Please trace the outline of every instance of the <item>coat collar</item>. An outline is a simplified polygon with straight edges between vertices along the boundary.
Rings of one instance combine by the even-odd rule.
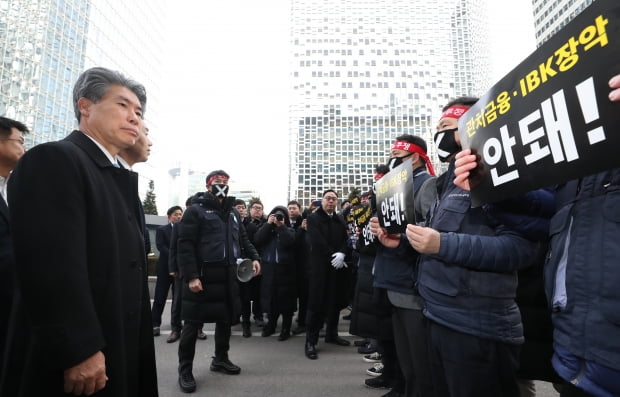
[[[86,152],[90,158],[94,161],[97,166],[101,168],[108,167],[113,167],[108,158],[96,144],[87,136],[82,132],[78,130],[74,130],[71,134],[67,136],[64,140],[74,143],[76,145]]]

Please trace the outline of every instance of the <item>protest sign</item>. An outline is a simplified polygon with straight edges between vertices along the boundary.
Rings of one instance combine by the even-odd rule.
[[[405,231],[407,223],[415,223],[413,188],[412,163],[411,158],[393,169],[376,182],[377,206],[377,214],[381,226],[387,229],[388,233],[400,233]]]
[[[463,148],[471,148],[479,157],[479,166],[470,176],[472,205],[477,206],[487,202],[494,202],[538,188],[550,186],[573,179],[620,166],[620,156],[616,153],[620,146],[620,103],[610,103],[608,82],[610,78],[620,73],[620,3],[616,0],[597,0],[495,85],[459,119],[459,132]]]

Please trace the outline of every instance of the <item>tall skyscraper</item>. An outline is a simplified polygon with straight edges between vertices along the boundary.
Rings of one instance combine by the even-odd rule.
[[[569,22],[584,9],[594,1],[592,0],[532,0],[534,17],[536,42],[538,47]]]
[[[61,139],[73,130],[77,125],[72,103],[72,88],[80,73],[91,66],[101,66],[120,71],[145,85],[148,97],[146,119],[151,131],[157,131],[162,74],[163,53],[160,49],[164,40],[163,26],[166,4],[164,0],[138,0],[127,3],[119,0],[0,0],[0,115],[16,119],[25,123],[33,132],[26,137],[27,146],[31,147],[39,143]],[[155,178],[148,175],[140,180],[144,191],[149,179]],[[155,173],[153,169],[146,167],[146,173]],[[156,141],[156,133],[151,137]]]
[[[292,32],[293,62],[290,115],[290,161],[289,198],[300,200],[305,206],[328,188],[335,188],[345,197],[354,187],[364,191],[371,188],[375,165],[386,162],[390,145],[397,135],[413,134],[425,138],[432,159],[436,159],[432,136],[443,105],[456,95],[479,95],[489,88],[489,66],[483,52],[485,36],[474,29],[480,29],[479,12],[485,9],[483,2],[468,0],[383,0],[366,1],[352,0],[292,0]]]

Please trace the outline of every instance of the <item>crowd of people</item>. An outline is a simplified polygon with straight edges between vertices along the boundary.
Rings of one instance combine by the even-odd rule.
[[[252,318],[262,337],[276,336],[280,342],[305,332],[304,357],[319,359],[319,340],[345,347],[352,343],[337,332],[342,310],[351,305],[349,331],[365,361],[375,364],[367,371],[366,387],[388,389],[386,396],[459,397],[535,396],[534,379],[552,382],[561,396],[620,396],[619,256],[620,252],[620,170],[614,169],[472,209],[469,177],[479,165],[477,155],[461,148],[458,121],[478,99],[461,96],[444,106],[434,139],[441,161],[448,163],[447,171],[436,177],[423,138],[405,134],[394,138],[385,165],[376,166],[375,181],[410,159],[415,211],[403,233],[390,233],[379,221],[374,187],[360,187],[366,193],[343,200],[336,188],[329,188],[305,210],[295,199],[265,212],[259,198],[247,203],[229,195],[229,174],[220,168],[206,176],[205,191],[192,195],[183,208],[175,205],[167,211],[168,223],[157,230],[156,243],[160,253],[152,308],[147,285],[146,257],[151,248],[132,165],[148,160],[151,145],[144,119],[146,92],[142,85],[114,71],[98,67],[85,71],[74,84],[73,103],[79,128],[62,140],[24,149],[25,124],[0,117],[0,351],[1,357],[0,394],[8,396],[47,395],[158,396],[154,339],[159,335],[166,297],[172,288],[171,332],[166,342],[178,342],[178,382],[182,392],[194,392],[197,386],[192,371],[197,339],[206,339],[202,324],[215,322],[213,370],[235,376],[242,371],[229,357],[232,325],[241,324],[242,337],[252,337]],[[610,101],[620,101],[620,74],[610,79]],[[239,278],[238,266],[249,263],[250,280]]]

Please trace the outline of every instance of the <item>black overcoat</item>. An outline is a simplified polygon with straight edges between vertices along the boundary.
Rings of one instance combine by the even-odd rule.
[[[81,362],[101,350],[105,356],[108,384],[95,396],[134,397],[158,396],[144,245],[138,206],[137,173],[113,167],[109,160],[90,138],[81,132],[75,131],[62,141],[42,144],[28,151],[18,163],[9,183],[9,205],[16,263],[18,301],[10,324],[5,375],[0,391],[2,396],[63,396],[63,371]]]
[[[337,252],[347,253],[347,237],[345,221],[336,213],[331,217],[320,207],[307,217],[307,236],[310,247],[310,252],[308,265],[309,283],[308,309],[317,312],[325,312],[328,307],[342,309],[348,305],[348,293],[351,280],[351,272],[349,268],[336,269],[331,265],[332,255]]]
[[[280,212],[284,214],[285,224],[279,227],[267,222],[263,223],[255,234],[254,240],[261,253],[261,272],[262,276],[261,287],[261,306],[264,312],[276,314],[291,314],[296,311],[297,292],[296,285],[296,265],[294,260],[295,236],[295,230],[291,228],[286,207],[277,206],[270,213]]]

